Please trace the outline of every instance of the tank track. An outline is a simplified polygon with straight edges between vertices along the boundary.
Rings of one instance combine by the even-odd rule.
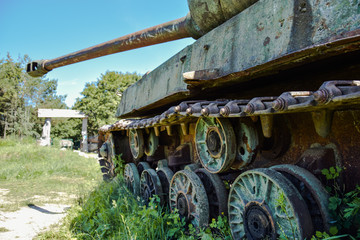
[[[112,177],[114,168],[112,160],[115,154],[122,154],[126,163],[124,173],[125,182],[130,190],[148,203],[150,196],[158,195],[162,204],[179,210],[179,214],[196,227],[206,226],[210,220],[222,214],[227,215],[233,239],[276,239],[283,233],[296,239],[310,239],[315,231],[329,231],[332,221],[328,207],[329,196],[324,187],[326,183],[319,170],[333,166],[350,166],[356,164],[353,156],[360,154],[357,144],[360,140],[360,80],[338,80],[324,82],[317,91],[294,91],[284,92],[280,96],[258,97],[248,100],[221,99],[212,101],[185,101],[156,116],[142,119],[122,119],[111,125],[103,126],[99,131],[107,139],[100,150],[104,159],[99,161],[103,165],[104,179]],[[160,146],[174,146],[166,155],[156,156],[156,149]],[[357,169],[348,167],[350,172],[347,177],[354,183],[352,179],[357,173]],[[277,203],[281,199],[283,206],[279,207]],[[223,183],[228,181],[228,189]],[[166,139],[160,144],[160,138]],[[178,137],[181,141],[174,143]],[[312,123],[314,128],[308,127]]]
[[[140,129],[153,127],[168,126],[172,124],[180,124],[186,121],[188,118],[205,116],[206,117],[241,117],[291,113],[298,112],[305,112],[349,106],[359,103],[360,95],[360,80],[338,80],[324,82],[317,91],[293,91],[285,92],[277,97],[272,96],[268,97],[256,97],[250,100],[234,100],[224,99],[212,101],[185,101],[176,106],[172,106],[161,114],[150,118],[138,119],[122,119],[111,125],[106,125],[100,128],[100,132],[107,133],[105,132],[132,129]]]

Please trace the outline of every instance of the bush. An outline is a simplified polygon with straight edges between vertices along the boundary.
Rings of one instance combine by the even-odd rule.
[[[152,199],[147,207],[141,203],[139,198],[136,199],[126,188],[122,178],[117,178],[109,183],[102,183],[96,191],[92,192],[86,202],[83,204],[79,213],[71,222],[71,229],[77,238],[82,239],[113,239],[177,239],[183,236],[182,230],[185,224],[180,218],[177,213],[171,213],[166,209],[159,207],[159,198],[156,196]]]

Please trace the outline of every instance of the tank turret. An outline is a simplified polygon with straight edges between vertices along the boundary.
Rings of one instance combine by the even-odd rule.
[[[56,58],[48,60],[37,60],[27,64],[26,70],[29,75],[35,77],[39,77],[56,68],[91,59],[116,53],[152,45],[180,39],[190,37],[197,39],[219,25],[245,9],[258,0],[246,0],[238,1],[234,4],[232,0],[225,0],[220,2],[211,0],[188,0],[190,12],[184,17],[158,25],[130,34],[81,50]]]

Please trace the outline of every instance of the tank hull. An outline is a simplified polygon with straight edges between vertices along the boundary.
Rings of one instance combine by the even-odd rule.
[[[259,1],[245,10],[208,33],[151,72],[145,75],[142,80],[130,87],[124,93],[123,101],[119,104],[116,116],[123,118],[139,117],[159,113],[167,107],[188,99],[199,99],[204,92],[217,91],[250,82],[256,84],[258,78],[272,75],[278,72],[346,53],[359,51],[360,14],[356,5],[350,1],[338,1],[334,2],[322,1],[293,1],[278,0],[274,1]],[[291,90],[291,82],[288,82],[289,90]]]

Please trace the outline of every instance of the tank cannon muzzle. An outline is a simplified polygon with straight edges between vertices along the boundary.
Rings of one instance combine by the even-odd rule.
[[[35,61],[28,64],[26,69],[30,76],[37,77],[43,76],[52,69],[95,58],[138,48],[157,44],[180,39],[190,37],[197,39],[211,30],[245,9],[258,0],[241,0],[237,1],[229,0],[222,0],[221,2],[212,0],[188,0],[188,3],[190,11],[187,16],[152,27],[130,34],[78,51],[56,58],[49,60],[45,60]]]
[[[26,72],[32,77],[41,77],[48,73],[51,70],[47,70],[44,65],[44,63],[47,61],[45,60],[36,60],[27,64],[26,68]]]

